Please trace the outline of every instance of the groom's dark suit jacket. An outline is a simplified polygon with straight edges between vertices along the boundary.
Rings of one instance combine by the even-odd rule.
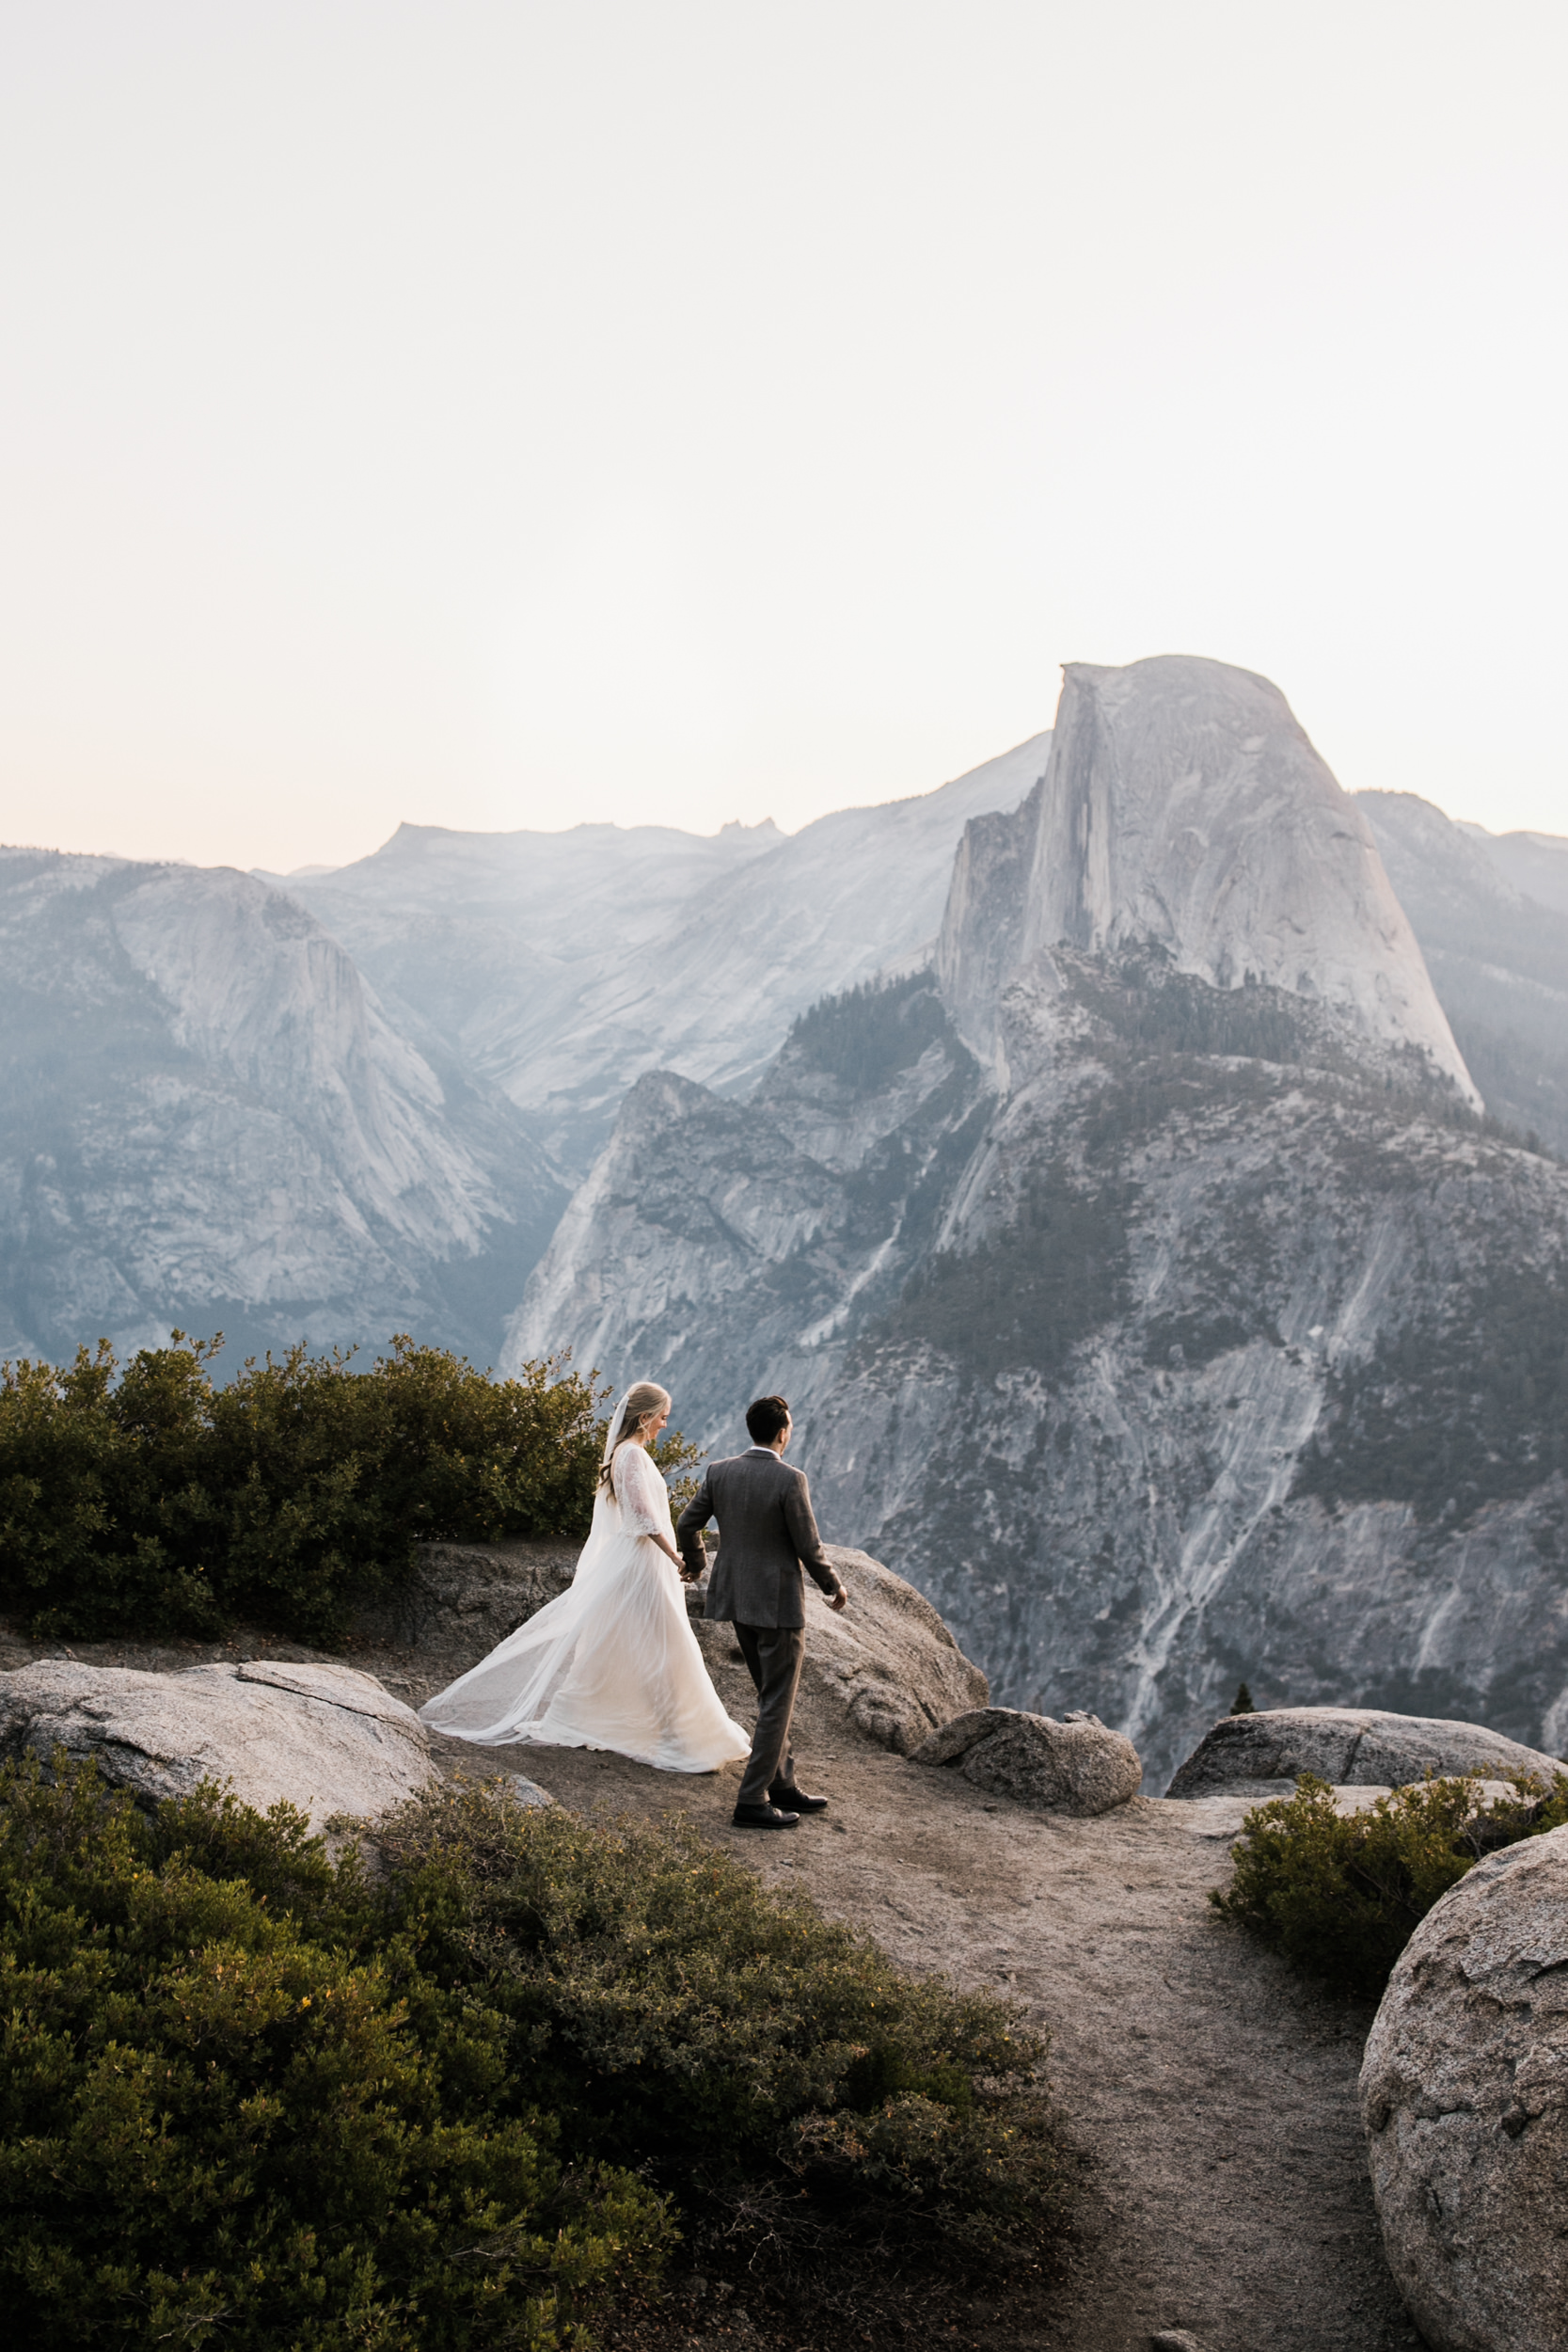
[[[804,1473],[784,1464],[771,1449],[753,1445],[746,1454],[709,1464],[698,1492],[679,1516],[677,1543],[689,1566],[700,1573],[704,1558],[698,1532],[715,1516],[720,1527],[720,1552],[708,1581],[705,1617],[760,1627],[800,1628],[804,1625],[802,1565],[830,1598],[841,1590],[841,1581],[823,1552]]]

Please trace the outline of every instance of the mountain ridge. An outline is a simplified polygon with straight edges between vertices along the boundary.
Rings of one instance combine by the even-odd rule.
[[[832,1181],[876,1189],[871,1159],[914,1137],[905,1083],[841,1099],[797,1054],[768,1077],[792,1025],[820,998],[823,1051],[845,1025],[838,997],[890,973],[911,979],[958,922],[964,875],[982,911],[963,948],[987,1023],[1022,966],[1021,910],[1038,840],[1018,811],[1042,787],[1053,751],[1049,731],[934,792],[834,814],[795,836],[738,824],[704,837],[665,826],[489,837],[407,825],[357,868],[270,881],[171,863],[76,859],[32,931],[49,949],[29,963],[17,920],[0,945],[10,1093],[0,1153],[0,1346],[58,1354],[104,1328],[122,1341],[223,1322],[236,1346],[376,1342],[404,1327],[492,1359],[569,1196],[560,1175],[591,1164],[638,1073],[668,1063],[733,1104],[749,1094]],[[1568,916],[1518,894],[1497,864],[1508,838],[1467,832],[1406,796],[1366,795],[1355,806],[1372,823],[1461,1049],[1497,1116],[1568,1151]],[[1245,985],[1196,996],[1168,948],[1150,949],[1137,1013],[1116,1016],[1160,1054],[1194,1043],[1315,1055],[1403,1091],[1413,1077],[1399,1053]],[[869,1310],[899,1255],[896,1244],[824,1271],[810,1328],[839,1333]],[[1072,1019],[1051,1050],[1079,1054],[1108,983],[1040,948]],[[864,1073],[906,1017],[863,997],[851,1061]],[[317,888],[359,904],[375,953],[351,954]],[[943,1248],[989,1231],[966,1192]],[[957,1017],[993,1085],[999,1075],[950,985],[943,1017]],[[1285,709],[1272,688],[1218,665],[1233,691]],[[521,1110],[495,1078],[525,1062],[533,1095]],[[920,1050],[946,1070],[947,1048],[931,1029]],[[1039,1008],[1026,1056],[1043,1048],[1050,1009]],[[289,944],[290,904],[317,927]],[[12,851],[10,884],[25,865],[58,853]]]
[[[506,1105],[484,1099],[456,1072],[442,1077],[388,1022],[351,960],[304,908],[235,870],[0,851],[0,985],[6,996],[5,1087],[0,1098],[0,1246],[5,1353],[64,1356],[103,1332],[123,1347],[162,1341],[173,1322],[208,1331],[220,1321],[237,1348],[349,1338],[372,1316],[379,1339],[413,1320],[470,1346],[483,1342],[464,1267],[489,1255],[500,1272],[532,1258],[560,1208],[560,1189]]]
[[[933,791],[832,813],[793,834],[763,842],[760,828],[699,837],[666,828],[580,828],[568,834],[461,836],[464,898],[450,870],[439,900],[426,888],[398,898],[392,876],[431,846],[409,843],[298,891],[397,1006],[431,1025],[481,1078],[505,1091],[562,1170],[582,1176],[607,1136],[622,1095],[641,1072],[664,1062],[728,1092],[750,1086],[782,1043],[792,1018],[815,999],[926,953],[940,925],[954,850],[970,814],[1020,801],[1044,768],[1049,738],[1037,736]],[[480,843],[538,844],[545,866],[520,899],[509,878],[484,868]],[[611,850],[615,862],[587,898],[568,893],[554,871],[566,845]],[[523,914],[533,927],[524,946],[514,931]],[[452,973],[471,976],[466,996],[453,991]]]
[[[1455,824],[1417,795],[1366,792],[1357,799],[1370,822],[1391,881],[1422,943],[1427,962],[1460,1046],[1493,1115],[1560,1154],[1568,1152],[1568,896],[1560,909],[1522,890],[1496,854],[1500,839]]]

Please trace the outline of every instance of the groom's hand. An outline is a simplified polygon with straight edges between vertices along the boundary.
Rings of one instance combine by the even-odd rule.
[[[836,1613],[841,1613],[847,1607],[848,1597],[847,1591],[842,1587],[829,1600],[829,1607]]]

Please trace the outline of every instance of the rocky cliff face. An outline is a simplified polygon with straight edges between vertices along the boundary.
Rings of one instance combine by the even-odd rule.
[[[444,1078],[388,1021],[343,950],[303,908],[240,873],[8,850],[0,854],[0,992],[5,1009],[0,1128],[0,1354],[66,1355],[103,1333],[128,1346],[164,1337],[171,1325],[229,1333],[232,1353],[295,1341],[384,1341],[400,1327],[493,1356],[495,1290],[524,1279],[563,1196],[509,1105],[449,1070]]]
[[[740,1443],[736,1408],[764,1387],[791,1395],[826,1533],[867,1546],[929,1594],[1006,1703],[1053,1714],[1087,1707],[1135,1739],[1157,1788],[1245,1677],[1262,1705],[1342,1703],[1467,1716],[1554,1751],[1568,1743],[1568,1171],[1482,1129],[1470,1082],[1370,841],[1271,687],[1204,662],[1069,674],[1050,771],[1016,819],[983,815],[958,853],[939,970],[816,1009],[744,1105],[663,1075],[643,1078],[531,1283],[511,1335],[517,1351],[571,1339],[614,1375],[665,1378],[685,1429],[711,1447]]]
[[[329,876],[283,885],[319,914],[422,1042],[438,1038],[466,1069],[503,1089],[562,1168],[580,1175],[603,1143],[626,1089],[647,1069],[665,1067],[730,1093],[751,1086],[780,1047],[795,1016],[818,998],[928,955],[941,923],[955,849],[972,815],[1015,807],[1044,771],[1050,737],[1038,737],[930,794],[833,814],[785,838],[770,823],[701,838],[662,828],[578,827],[560,834],[461,835],[405,826],[376,856]]]
[[[1550,850],[1532,847],[1529,835],[1493,837],[1451,823],[1438,809],[1415,795],[1368,792],[1356,797],[1373,830],[1386,870],[1415,931],[1457,1041],[1494,1117],[1568,1153],[1568,846],[1557,855],[1562,878],[1554,877]],[[1535,898],[1510,877],[1522,872],[1543,895]],[[1529,852],[1522,862],[1515,851],[1522,841]]]
[[[640,1065],[623,1068],[619,1039],[601,1035],[592,1070],[564,1048],[582,999],[610,970],[663,937],[733,871],[784,839],[770,823],[700,838],[668,827],[578,826],[562,833],[457,834],[441,828],[404,825],[372,856],[322,877],[265,877],[312,912],[352,956],[409,1035],[523,1106],[531,1127],[575,1166],[569,1131],[574,1115],[591,1117],[608,1088],[611,1109]],[[551,1114],[558,1095],[567,1098],[559,1117]]]
[[[926,974],[834,1002],[801,1023],[750,1104],[729,1100],[671,1073],[647,1073],[627,1094],[610,1143],[573,1200],[509,1329],[506,1363],[569,1340],[579,1362],[605,1365],[615,1378],[634,1360],[679,1390],[684,1427],[728,1450],[745,1441],[736,1412],[756,1391],[756,1365],[831,1344],[876,1302],[891,1302],[912,1257],[928,1248],[963,1147],[954,1142],[988,1101],[975,1062],[954,1035]]]
[[[405,826],[377,856],[339,873],[281,879],[25,851],[0,852],[0,1352],[65,1356],[103,1333],[124,1347],[158,1339],[172,1325],[230,1335],[230,1356],[293,1342],[380,1344],[398,1327],[493,1360],[507,1315],[564,1207],[567,1193],[540,1137],[569,1169],[601,1140],[628,1084],[663,1057],[729,1089],[751,1080],[812,998],[927,949],[938,927],[954,844],[974,810],[1014,805],[1044,768],[1044,738],[934,794],[833,816],[787,841],[769,822],[702,838],[666,828],[580,827],[561,834],[468,835]]]
[[[1474,1107],[1479,1103],[1365,818],[1338,786],[1271,682],[1214,661],[1168,656],[1117,670],[1069,664],[1045,776],[1014,821],[1010,854],[1004,828],[990,828],[971,850],[989,868],[980,895],[966,871],[950,905],[939,959],[944,987],[959,1020],[992,1041],[1002,985],[1056,946],[1112,956],[1126,946],[1162,949],[1176,969],[1225,991],[1258,982],[1321,1005],[1372,1041],[1418,1054]],[[1010,969],[997,969],[1000,937],[1010,946]]]

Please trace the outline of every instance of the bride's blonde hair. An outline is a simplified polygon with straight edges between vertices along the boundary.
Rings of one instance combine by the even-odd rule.
[[[620,1446],[638,1434],[643,1421],[670,1408],[672,1402],[671,1394],[657,1383],[642,1381],[633,1384],[624,1401],[621,1429],[613,1451],[599,1470],[599,1482],[608,1488],[612,1483],[613,1458]]]

